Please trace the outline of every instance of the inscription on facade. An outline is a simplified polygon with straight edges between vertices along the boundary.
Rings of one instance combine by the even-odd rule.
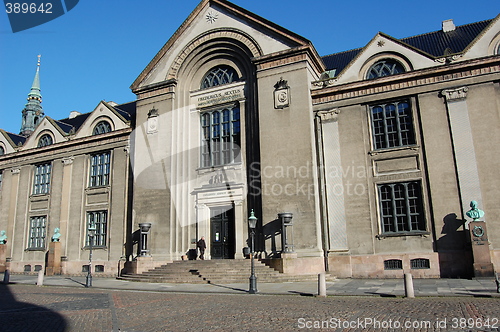
[[[203,94],[196,97],[196,104],[198,108],[220,104],[233,101],[240,100],[244,98],[244,91],[243,87],[234,87],[228,89],[210,93]]]

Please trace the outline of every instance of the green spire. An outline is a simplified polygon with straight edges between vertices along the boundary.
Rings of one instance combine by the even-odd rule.
[[[42,99],[40,87],[40,80],[39,76],[40,66],[40,61],[41,55],[38,55],[38,60],[36,73],[33,82],[30,92],[27,99],[28,101],[25,106],[22,112],[22,124],[20,134],[24,136],[29,136],[34,130],[43,117],[44,113],[41,105]]]

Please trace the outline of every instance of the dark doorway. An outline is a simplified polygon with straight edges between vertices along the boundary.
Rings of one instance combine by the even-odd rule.
[[[211,218],[211,259],[234,259],[234,248],[235,244],[234,226],[234,209],[228,206],[224,207],[210,208]]]

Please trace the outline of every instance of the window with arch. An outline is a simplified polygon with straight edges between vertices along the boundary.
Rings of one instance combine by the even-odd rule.
[[[53,144],[53,138],[49,134],[45,134],[43,135],[42,135],[38,142],[38,147],[43,147],[48,146]]]
[[[216,86],[231,83],[239,80],[237,72],[232,67],[225,65],[221,65],[223,66],[218,66],[213,68],[206,74],[202,80],[200,88],[205,89]]]
[[[368,71],[367,75],[367,79],[373,79],[381,77],[393,75],[405,72],[406,71],[403,65],[399,62],[395,60],[391,59],[384,59],[379,61],[372,65]]]
[[[382,233],[402,233],[420,231],[425,231],[425,223],[423,210],[421,186],[419,181],[412,181],[408,182],[392,183],[378,185],[379,206]]]
[[[111,126],[109,122],[107,121],[100,121],[94,128],[92,136],[93,135],[98,135],[110,132],[111,130]]]
[[[5,150],[3,146],[0,146],[0,156],[5,154]]]
[[[201,167],[207,167],[224,165],[237,162],[239,161],[240,145],[240,109],[236,104],[222,109],[212,111],[208,111],[201,114],[201,131],[202,135],[201,158]]]

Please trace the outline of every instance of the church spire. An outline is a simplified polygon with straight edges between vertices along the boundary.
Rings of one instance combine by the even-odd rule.
[[[40,91],[40,77],[39,79],[40,61],[41,55],[38,55],[38,60],[36,73],[33,82],[30,92],[27,99],[28,101],[24,108],[22,112],[22,124],[20,134],[27,137],[33,132],[35,128],[40,122],[44,115],[43,110],[41,105],[42,97]]]

